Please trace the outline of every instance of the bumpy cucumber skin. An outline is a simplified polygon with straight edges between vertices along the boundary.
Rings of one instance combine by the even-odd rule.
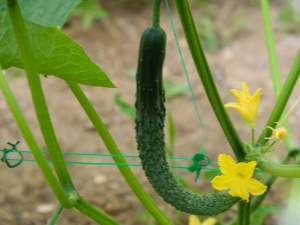
[[[136,105],[135,103],[137,117],[136,118],[136,138],[138,145],[139,154],[145,174],[155,190],[165,201],[173,206],[177,209],[191,214],[200,215],[216,215],[227,210],[240,200],[240,198],[219,194],[207,196],[202,196],[194,194],[188,191],[182,186],[177,181],[169,169],[164,148],[164,132],[165,108],[164,104],[165,98],[162,77],[162,72],[165,55],[166,37],[165,31],[157,27],[151,27],[145,30],[141,38],[137,72],[136,77],[137,82]]]

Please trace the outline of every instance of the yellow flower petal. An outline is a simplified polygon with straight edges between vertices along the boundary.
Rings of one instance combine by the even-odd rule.
[[[253,175],[253,173],[255,166],[258,164],[254,161],[250,161],[252,162],[244,163],[242,162],[237,165],[236,170],[242,175],[246,178],[250,179]]]
[[[247,182],[246,187],[249,193],[251,193],[253,195],[261,195],[267,190],[267,186],[264,185],[258,181],[252,178],[249,178],[251,179]]]
[[[194,215],[190,215],[189,220],[189,221],[188,225],[201,225],[201,223],[198,218],[198,217]]]
[[[223,175],[221,176],[216,176],[211,182],[212,185],[215,189],[220,190],[225,190],[230,188],[235,179],[235,176],[233,175]]]
[[[190,215],[189,220],[189,221],[188,225],[213,225],[217,222],[216,218],[210,217],[203,221],[203,223],[201,223],[197,216],[193,215]]]
[[[249,199],[250,195],[246,188],[245,183],[240,180],[236,180],[232,185],[230,189],[229,194],[232,196],[239,197],[248,202],[249,202]]]
[[[236,170],[235,166],[236,168],[236,163],[233,158],[232,158],[229,156],[225,154],[220,154],[218,157],[218,164],[223,175],[224,174],[230,174],[234,173],[234,171]]]
[[[202,224],[203,225],[212,225],[216,224],[217,221],[216,218],[210,217],[206,219]]]
[[[264,139],[275,139],[275,141],[280,141],[281,144],[282,139],[287,136],[290,136],[290,134],[288,134],[286,130],[280,123],[276,122],[279,126],[280,127],[275,128],[275,129],[271,127],[267,126],[267,128],[271,129],[273,132],[272,131],[272,136],[271,136],[267,138]]]
[[[239,91],[235,89],[232,89],[231,92],[235,97],[237,100],[237,102],[231,102],[224,105],[227,109],[229,107],[235,109],[245,120],[249,125],[252,128],[256,127],[255,126],[255,121],[257,116],[260,98],[261,88],[257,89],[254,95],[252,96],[250,95],[248,87],[245,82],[241,82],[242,90]]]
[[[241,98],[240,91],[236,90],[237,89],[233,89],[229,91],[234,95],[238,102],[242,99]]]
[[[239,197],[248,202],[249,200],[250,194],[257,195],[261,195],[266,191],[267,187],[262,184],[258,181],[252,178],[254,172],[255,166],[258,164],[254,161],[248,162],[249,163],[242,162],[237,164],[231,157],[225,154],[221,154],[218,158],[218,162],[221,171],[223,175],[215,177],[211,182],[213,187],[218,190],[224,190],[229,189],[229,193],[230,195]]]

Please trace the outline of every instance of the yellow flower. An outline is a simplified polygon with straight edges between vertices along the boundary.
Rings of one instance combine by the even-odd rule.
[[[203,220],[203,223],[200,222],[197,216],[193,215],[190,215],[189,220],[189,225],[213,225],[218,221],[215,218],[211,217],[207,218],[204,222]]]
[[[237,164],[234,159],[229,156],[225,154],[220,154],[218,158],[218,164],[223,175],[215,177],[211,182],[213,187],[218,190],[224,190],[229,189],[229,194],[232,196],[237,196],[249,202],[249,198],[250,194],[255,195],[262,195],[266,190],[268,188],[258,181],[252,178],[254,169],[257,163],[255,161],[251,161],[247,163],[242,162]]]
[[[236,110],[245,120],[249,125],[252,128],[256,127],[255,126],[255,121],[257,117],[258,110],[260,98],[260,95],[262,88],[257,89],[254,95],[252,96],[250,95],[248,87],[245,82],[241,82],[242,88],[240,91],[232,88],[231,92],[236,98],[238,102],[232,102],[225,104],[225,107],[230,107]]]
[[[276,123],[280,126],[279,127],[274,129],[274,128],[267,126],[267,128],[271,129],[273,132],[271,137],[267,138],[264,139],[275,139],[280,141],[280,144],[282,140],[285,136],[289,135],[284,127],[282,127],[282,125],[278,123]]]

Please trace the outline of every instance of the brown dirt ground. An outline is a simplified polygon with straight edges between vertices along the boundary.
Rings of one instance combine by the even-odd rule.
[[[111,1],[107,1],[104,6],[110,14],[107,19],[98,22],[90,29],[82,28],[78,19],[72,19],[64,30],[84,48],[94,62],[103,69],[118,88],[110,89],[82,86],[121,150],[125,154],[137,154],[133,121],[117,109],[113,102],[115,94],[121,93],[124,100],[134,104],[135,84],[134,80],[126,75],[135,71],[139,39],[143,30],[150,25],[151,9],[150,4],[142,3],[129,5],[127,1],[121,1],[118,7]],[[208,52],[207,57],[224,102],[235,100],[228,90],[234,88],[240,89],[240,81],[246,81],[252,93],[259,87],[263,87],[260,109],[261,114],[257,126],[257,133],[261,130],[274,104],[274,99],[259,5],[242,2],[238,4],[229,4],[212,5],[215,15],[220,16],[219,21],[226,20],[231,14],[238,11],[242,13],[249,23],[246,29],[234,37],[228,47],[213,53]],[[14,169],[7,168],[4,163],[0,163],[0,213],[1,225],[43,225],[51,215],[57,202],[36,163],[25,163]],[[86,200],[105,211],[121,224],[128,225],[146,224],[136,218],[144,212],[144,208],[134,195],[120,174],[117,167],[105,166],[70,165],[69,170],[78,191]],[[75,98],[63,81],[54,77],[45,78],[41,77],[53,124],[62,149],[66,151],[97,153],[107,153],[102,142]],[[185,60],[204,125],[206,136],[205,153],[215,162],[219,153],[231,154],[229,146],[219,126],[206,98],[188,50],[177,14],[174,9],[173,16]],[[174,116],[177,131],[176,156],[190,157],[201,148],[201,131],[192,102],[190,93],[187,91],[182,95],[167,101],[167,109]],[[276,45],[282,81],[287,75],[300,45],[300,36],[279,33],[276,17],[282,2],[279,1],[271,5],[274,24]],[[164,74],[176,84],[186,83],[165,7],[162,10],[161,25],[168,35],[167,52]],[[42,149],[46,150],[33,109],[25,76],[8,80],[28,122]],[[0,97],[0,107],[1,111],[0,124],[0,148],[7,147],[5,142],[21,140],[20,149],[27,149],[26,144],[1,94]],[[175,210],[160,199],[149,185],[141,168],[132,168],[132,170],[146,190],[170,218],[175,221]],[[271,205],[285,206],[289,193],[287,180],[279,179],[266,202]],[[91,225],[96,223],[74,210],[64,210],[58,224],[78,224]],[[228,111],[244,141],[249,141],[250,133],[248,127],[244,126],[236,112]],[[201,179],[198,183],[193,183],[194,175],[181,170],[181,175],[194,187],[204,192],[210,190],[209,181]],[[290,117],[294,140],[299,143],[300,126],[294,126],[299,119],[299,107]],[[285,153],[285,148],[278,148],[273,155],[278,161]],[[199,5],[194,4],[195,19],[200,17]],[[293,93],[289,106],[298,98],[299,89]],[[230,217],[236,213],[236,208],[232,208],[225,216]],[[182,224],[187,224],[188,215],[184,214]],[[78,160],[91,160],[87,157],[79,157]],[[267,224],[275,224],[274,220],[270,220]],[[276,215],[276,220],[283,215]]]

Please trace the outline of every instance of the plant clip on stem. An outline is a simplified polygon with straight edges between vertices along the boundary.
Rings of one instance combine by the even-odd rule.
[[[3,151],[3,155],[1,159],[1,161],[6,163],[9,168],[14,168],[18,166],[23,162],[24,158],[22,154],[17,148],[16,146],[21,142],[19,141],[17,141],[16,144],[13,144],[9,142],[7,144],[12,146],[11,149],[8,149],[4,148]],[[11,164],[8,159],[7,155],[10,153],[12,153],[15,152],[19,154],[20,156],[20,158],[18,162],[14,164]]]
[[[196,171],[195,182],[197,182],[199,178],[202,167],[209,165],[211,161],[207,156],[201,153],[198,153],[194,155],[192,159],[193,160],[193,164],[188,167],[188,169],[191,173],[192,172]]]

